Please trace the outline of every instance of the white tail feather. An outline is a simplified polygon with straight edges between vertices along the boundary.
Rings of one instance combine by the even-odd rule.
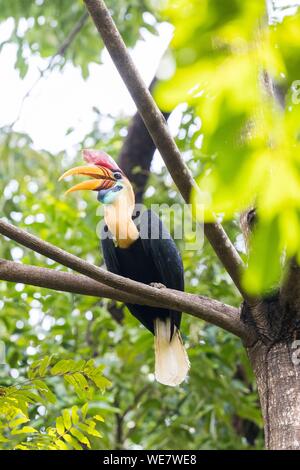
[[[155,376],[157,381],[165,385],[174,386],[178,385],[186,378],[190,365],[189,360],[179,332],[176,327],[171,342],[170,339],[171,323],[169,318],[165,321],[158,318],[154,320],[155,338],[154,337],[155,346]]]

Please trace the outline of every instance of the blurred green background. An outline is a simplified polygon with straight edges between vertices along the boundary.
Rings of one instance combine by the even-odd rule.
[[[92,449],[262,449],[262,422],[253,378],[245,352],[239,340],[226,332],[187,315],[183,315],[182,330],[191,363],[189,382],[176,389],[170,389],[154,382],[153,338],[128,312],[124,306],[113,301],[55,292],[0,281],[0,339],[6,344],[6,364],[0,366],[0,446],[4,450],[36,443],[36,448],[49,448],[49,429],[60,424],[60,415],[68,423],[64,410],[89,403],[86,420],[100,414],[106,421],[97,423],[96,428],[103,436],[89,434]],[[160,1],[107,1],[128,48],[134,51],[138,41],[140,48],[168,22],[175,26],[174,38],[161,63],[157,76],[168,79],[159,83],[154,93],[162,109],[176,112],[176,140],[184,158],[203,190],[208,190],[213,197],[206,214],[209,221],[211,211],[217,211],[241,256],[245,258],[245,250],[238,226],[238,212],[256,196],[261,216],[261,224],[256,237],[256,259],[251,260],[244,284],[255,293],[267,290],[277,282],[279,274],[278,258],[284,245],[290,255],[299,253],[299,201],[295,196],[299,191],[298,130],[298,108],[292,101],[291,83],[299,77],[299,16],[287,16],[284,22],[266,28],[264,2],[178,0],[162,5]],[[10,120],[10,107],[2,108],[0,146],[1,217],[72,253],[98,265],[103,263],[96,232],[98,203],[91,194],[79,194],[68,198],[62,197],[65,186],[57,182],[59,175],[72,164],[81,164],[79,149],[87,147],[103,148],[117,160],[127,131],[133,109],[108,116],[100,105],[90,109],[90,124],[82,129],[82,123],[76,122],[65,133],[66,151],[59,145],[41,149],[25,126],[21,127],[23,108]],[[3,27],[10,21],[9,33],[0,45],[2,54],[10,46],[20,80],[27,80],[30,67],[36,67],[35,80],[24,87],[23,98],[35,82],[43,83],[45,94],[53,73],[62,77],[72,69],[88,80],[93,72],[92,64],[100,64],[104,56],[99,38],[91,21],[86,19],[83,2],[0,0],[0,15]],[[89,395],[77,393],[72,384],[46,373],[44,380],[54,396],[39,401],[39,395],[25,406],[31,428],[18,433],[25,421],[14,422],[20,415],[1,402],[7,386],[28,383],[28,367],[34,368],[34,362],[50,354],[53,364],[61,359],[82,360],[94,359],[96,366],[104,365],[104,374],[113,384],[103,392],[92,385]],[[206,242],[200,251],[187,251],[183,240],[178,242],[183,258],[187,291],[212,297],[238,307],[241,300],[229,277]],[[156,154],[143,201],[146,206],[156,203],[182,203],[164,166]],[[1,258],[58,269],[62,267],[3,238],[0,247]],[[258,78],[267,66],[288,99],[285,110],[281,109],[262,93]],[[266,173],[271,157],[265,142],[274,139],[272,158],[280,163],[280,173],[266,186]],[[54,143],[65,141],[53,133],[46,109],[41,110],[41,125]],[[283,14],[295,12],[280,8],[272,15],[277,21]],[[251,124],[255,130],[251,139],[241,138]],[[68,42],[75,25],[81,25],[78,34]],[[65,447],[74,449],[74,443],[66,438]],[[84,440],[77,437],[80,446],[86,447]],[[113,104],[115,89],[111,88],[111,100]],[[62,100],[57,115],[65,107]],[[67,139],[73,133],[72,146]],[[103,125],[109,118],[110,126]]]

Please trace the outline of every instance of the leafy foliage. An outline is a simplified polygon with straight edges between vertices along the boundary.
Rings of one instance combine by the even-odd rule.
[[[195,154],[203,163],[198,177],[199,191],[194,194],[193,203],[204,205],[205,220],[212,221],[216,213],[227,219],[234,217],[235,213],[255,204],[257,208],[260,222],[254,235],[252,255],[250,255],[249,268],[244,280],[246,288],[255,295],[273,288],[277,285],[280,275],[280,255],[284,249],[288,256],[300,256],[299,201],[300,180],[298,156],[299,152],[299,105],[297,85],[300,75],[299,48],[300,13],[285,17],[283,21],[268,25],[264,17],[264,2],[257,0],[251,2],[210,0],[201,2],[178,0],[169,2],[166,14],[176,28],[172,45],[173,56],[176,62],[176,71],[170,79],[160,85],[157,92],[159,103],[172,110],[178,103],[187,102],[201,119],[201,129],[204,139],[200,150],[194,146]],[[275,80],[279,93],[285,96],[284,108],[274,101],[270,79]]]
[[[52,357],[46,356],[41,359],[31,363],[28,373],[28,380],[13,385],[0,387],[0,442],[7,448],[11,448],[23,450],[32,449],[61,450],[91,448],[91,444],[88,435],[101,439],[102,435],[96,428],[97,422],[104,422],[103,416],[95,414],[93,418],[87,417],[88,407],[88,401],[80,409],[75,405],[69,410],[64,408],[61,415],[56,418],[56,428],[39,426],[38,416],[32,415],[32,411],[42,405],[43,414],[47,411],[47,406],[56,403],[56,397],[46,382],[48,378],[63,378],[67,387],[71,385],[80,400],[84,401],[93,399],[95,388],[103,392],[111,384],[102,374],[103,366],[96,367],[93,360],[86,361],[82,360],[76,361],[72,359],[61,360],[53,364]]]

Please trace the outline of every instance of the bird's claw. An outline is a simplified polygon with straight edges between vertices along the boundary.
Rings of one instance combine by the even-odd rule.
[[[149,284],[151,285],[149,286],[159,289],[164,289],[167,287],[163,284],[154,282]]]

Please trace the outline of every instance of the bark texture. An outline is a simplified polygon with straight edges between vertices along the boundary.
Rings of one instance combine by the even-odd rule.
[[[264,422],[265,444],[267,449],[276,449],[280,450],[287,449],[300,449],[300,384],[299,365],[300,361],[297,356],[297,348],[300,353],[300,345],[296,341],[299,336],[299,321],[297,317],[297,312],[290,308],[290,304],[279,294],[275,294],[254,306],[244,305],[242,311],[242,317],[245,324],[254,329],[258,339],[248,350],[249,357],[256,379]]]
[[[138,111],[133,118],[130,125],[127,136],[122,147],[119,157],[119,164],[122,169],[131,182],[135,192],[136,203],[141,203],[150,172],[151,164],[156,147]],[[150,92],[152,92],[157,81],[155,77],[149,87]],[[170,114],[162,111],[163,116],[167,120]]]
[[[266,449],[273,450],[300,450],[300,386],[299,365],[295,364],[296,354],[292,347],[292,341],[289,340],[276,343],[272,345],[266,345],[260,342],[248,350],[250,359],[256,378],[259,396],[264,420],[265,440]]]

